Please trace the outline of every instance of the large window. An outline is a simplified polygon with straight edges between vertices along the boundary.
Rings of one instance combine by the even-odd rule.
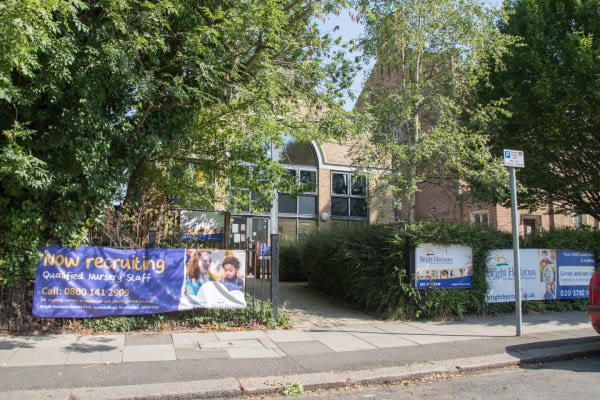
[[[279,162],[284,165],[288,173],[301,187],[294,185],[294,187],[278,193],[278,217],[279,224],[278,228],[282,238],[294,239],[315,230],[317,225],[318,201],[317,164],[313,150],[309,144],[297,142],[291,137],[285,136],[284,145],[280,152]],[[235,209],[234,214],[246,214],[268,216],[270,205],[263,196],[249,191],[244,182],[238,182],[237,185],[232,185],[235,189],[230,191],[230,201]],[[252,176],[254,171],[252,166],[248,164],[248,176]],[[253,206],[248,206],[250,198]],[[262,200],[257,205],[256,200]]]
[[[317,195],[317,173],[316,169],[309,166],[301,167],[288,168],[288,174],[298,179],[302,185],[303,189],[301,193],[295,194],[280,192],[279,197],[280,233],[287,238],[294,239],[315,229],[318,210]]]
[[[343,172],[331,172],[331,214],[332,220],[354,220],[359,221],[368,219],[367,194],[367,181],[365,177],[358,174],[347,173]],[[341,223],[335,223],[336,226]]]

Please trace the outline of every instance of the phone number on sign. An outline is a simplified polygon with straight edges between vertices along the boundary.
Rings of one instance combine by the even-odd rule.
[[[126,297],[130,295],[129,289],[97,289],[77,288],[66,288],[62,289],[58,287],[45,287],[41,289],[43,295],[59,295],[63,294],[67,296],[87,296],[110,297]]]
[[[582,297],[580,298],[588,297],[589,293],[589,289],[572,289],[574,290],[568,289],[561,289],[560,292],[560,296],[563,297]]]

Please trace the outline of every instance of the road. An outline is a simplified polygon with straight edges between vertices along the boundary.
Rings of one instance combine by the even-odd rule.
[[[478,372],[466,375],[447,377],[434,377],[414,382],[405,382],[401,384],[312,392],[292,397],[299,400],[319,399],[334,400],[366,400],[439,399],[459,399],[463,400],[476,399],[496,400],[535,399],[545,400],[550,399],[585,400],[597,398],[600,385],[600,358],[584,358],[575,360],[554,362],[542,365],[527,365],[512,368]],[[290,386],[290,392],[295,389]]]

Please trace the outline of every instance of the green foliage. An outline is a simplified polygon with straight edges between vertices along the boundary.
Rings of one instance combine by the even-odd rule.
[[[299,396],[303,394],[304,394],[304,389],[302,385],[298,382],[291,382],[293,383],[289,383],[285,384],[283,392],[284,396]]]
[[[247,297],[247,307],[243,310],[225,310],[197,309],[189,311],[163,314],[154,314],[134,316],[118,316],[98,318],[91,318],[80,320],[80,324],[76,323],[81,329],[97,332],[107,331],[118,332],[127,332],[143,330],[157,331],[171,329],[200,329],[223,330],[241,327],[256,329],[274,329],[278,327],[288,327],[289,319],[285,311],[285,307],[279,307],[277,323],[273,318],[271,302],[267,301],[253,300]]]
[[[501,33],[514,37],[514,43],[506,47],[499,56],[495,54],[488,59],[488,75],[480,80],[477,92],[472,98],[470,118],[476,119],[483,109],[496,109],[496,115],[480,126],[480,131],[490,135],[496,157],[502,157],[501,150],[507,148],[524,150],[526,168],[519,170],[518,179],[524,188],[519,195],[519,203],[530,208],[543,207],[552,204],[555,212],[589,214],[600,220],[600,178],[597,161],[600,154],[600,146],[598,105],[600,100],[600,2],[596,0],[518,0],[504,3],[508,16],[497,24]]]
[[[372,127],[355,150],[357,164],[364,166],[367,173],[373,165],[388,167],[387,173],[369,181],[377,183],[371,187],[371,192],[388,197],[391,190],[395,208],[409,205],[408,222],[415,222],[414,207],[419,186],[425,183],[442,185],[458,193],[466,185],[499,187],[498,182],[506,182],[506,170],[492,158],[484,135],[460,123],[459,115],[469,111],[465,106],[473,86],[473,77],[479,74],[481,53],[484,48],[497,46],[502,39],[493,28],[494,15],[475,1],[431,0],[390,1],[386,0],[356,0],[356,5],[363,13],[366,25],[366,34],[361,43],[367,54],[378,59],[364,93],[362,107],[371,118]]]
[[[306,268],[310,286],[329,294],[341,297],[384,318],[417,318],[432,319],[459,318],[471,314],[490,314],[514,312],[514,303],[486,303],[487,285],[487,260],[490,250],[512,248],[512,235],[482,226],[438,221],[429,221],[411,225],[373,226],[349,230],[319,231],[308,237],[300,244],[302,248],[298,256]],[[406,266],[406,239],[413,236],[413,246],[423,243],[446,245],[458,244],[471,247],[473,251],[473,285],[471,289],[448,289],[416,290]],[[594,250],[598,261],[600,253],[600,232],[587,229],[572,230],[566,229],[546,232],[523,240],[523,247]],[[523,312],[581,310],[585,308],[586,300],[571,300],[531,301],[523,302]]]
[[[406,281],[404,251],[398,248],[393,238],[393,229],[388,227],[374,226],[366,226],[345,230],[319,231],[309,236],[303,242],[304,248],[300,255],[308,274],[308,281],[311,286],[326,293],[344,298],[368,310],[385,315],[405,306],[405,297],[400,294],[401,284]]]
[[[75,247],[87,243],[87,229],[107,224],[103,216],[117,204],[125,206],[124,218],[147,211],[148,204],[212,209],[215,202],[226,203],[222,196],[228,182],[237,187],[241,181],[252,193],[269,193],[285,184],[282,168],[268,159],[268,144],[283,145],[282,132],[303,141],[345,134],[350,123],[337,101],[350,82],[353,67],[347,63],[328,63],[334,38],[319,31],[313,19],[333,10],[339,1],[319,2],[274,1],[106,0],[87,2],[76,0],[7,0],[0,3],[0,194],[0,282],[12,285],[20,279],[31,279],[41,245],[53,243]],[[245,162],[254,164],[252,177],[239,165]],[[135,234],[129,245],[140,236]]]
[[[304,246],[301,239],[299,240],[288,240],[280,242],[279,266],[280,281],[289,282],[303,282],[307,280],[306,268],[304,263],[302,262],[301,253]]]

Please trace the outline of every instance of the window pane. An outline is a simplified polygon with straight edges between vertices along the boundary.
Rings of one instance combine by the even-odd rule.
[[[484,214],[483,215],[482,220],[483,224],[487,226],[488,224],[488,214],[486,213]]]
[[[348,199],[346,198],[338,198],[332,197],[331,200],[331,215],[338,216],[348,216]]]
[[[311,233],[315,231],[316,229],[316,220],[311,220],[299,219],[298,224],[298,236],[306,235]]]
[[[481,223],[480,216],[478,213],[476,216],[475,214],[475,222],[476,224],[480,224]]]
[[[348,193],[348,187],[347,174],[339,174],[336,173],[332,174],[332,193],[334,194],[343,195],[347,195]]]
[[[317,207],[316,202],[316,197],[314,196],[300,196],[298,197],[299,201],[299,214],[309,214],[313,215],[316,214]]]
[[[264,195],[256,193],[252,193],[251,196],[253,212],[254,211],[270,212],[270,202],[266,199]]]
[[[296,240],[296,218],[278,218],[278,229],[281,239],[289,239]]]
[[[351,194],[355,196],[366,196],[366,179],[364,176],[354,175],[352,177],[352,184],[351,188],[352,188]]]
[[[351,207],[350,216],[362,217],[366,217],[367,215],[367,209],[366,200],[364,199],[358,199],[352,198],[350,199]]]
[[[300,179],[301,181],[304,185],[304,191],[309,192],[316,192],[316,171],[309,171],[301,170],[300,173]]]
[[[292,198],[288,195],[283,194],[279,194],[279,212],[282,213],[289,213],[296,214],[297,212],[297,200],[296,198]]]
[[[287,169],[287,173],[289,176],[296,177],[297,173],[296,170],[292,169]]]
[[[284,164],[301,165],[312,166],[316,166],[315,158],[311,149],[308,144],[296,142],[294,138],[290,137],[285,138],[286,143],[284,149],[280,153],[280,162]]]

